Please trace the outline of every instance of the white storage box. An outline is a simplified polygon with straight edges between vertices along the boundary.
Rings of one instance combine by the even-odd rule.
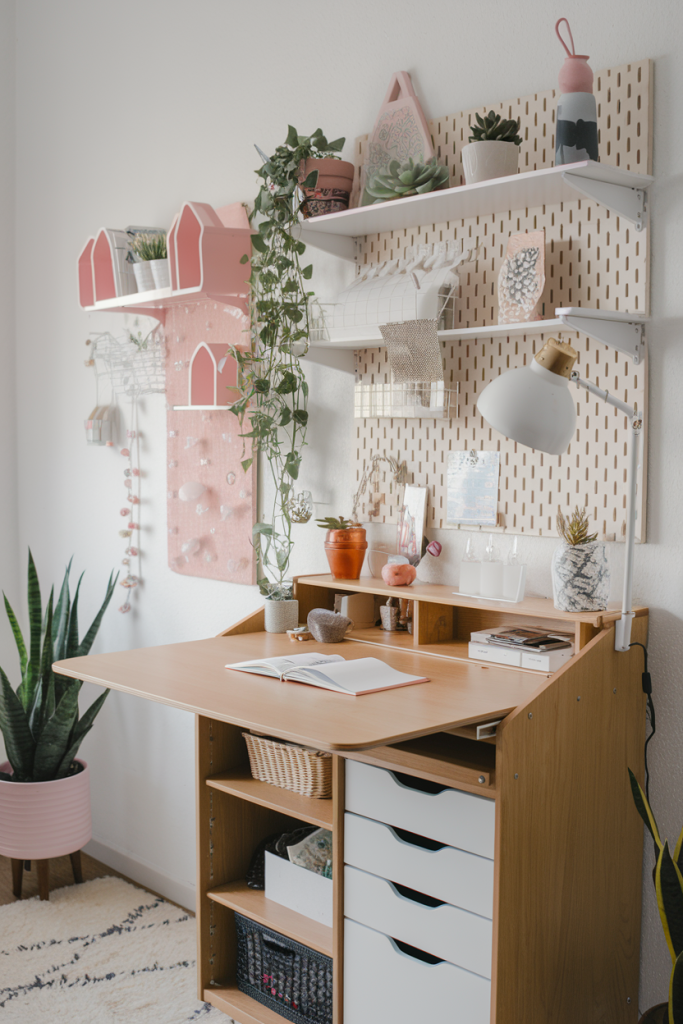
[[[333,921],[333,880],[323,876],[270,853],[265,853],[265,893],[267,898],[331,928]]]

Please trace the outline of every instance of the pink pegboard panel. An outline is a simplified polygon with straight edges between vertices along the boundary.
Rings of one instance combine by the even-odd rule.
[[[256,479],[253,465],[245,473],[240,462],[252,454],[249,440],[244,450],[241,426],[228,407],[236,398],[237,366],[229,351],[230,345],[245,349],[250,342],[244,283],[251,269],[239,261],[248,250],[250,229],[245,209],[238,204],[215,211],[206,204],[186,203],[169,233],[169,251],[173,253],[173,279],[183,288],[200,288],[205,295],[198,301],[188,294],[188,302],[169,306],[165,318],[166,349],[168,532],[169,566],[178,573],[247,584],[255,584],[255,561],[251,542],[256,503]],[[213,292],[223,295],[234,291],[235,305],[212,299]]]

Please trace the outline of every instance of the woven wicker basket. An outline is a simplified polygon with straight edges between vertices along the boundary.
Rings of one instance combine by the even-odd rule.
[[[243,732],[248,751],[252,776],[256,779],[307,796],[317,798],[330,798],[332,791],[332,754],[307,749],[296,745],[283,743],[249,733]]]

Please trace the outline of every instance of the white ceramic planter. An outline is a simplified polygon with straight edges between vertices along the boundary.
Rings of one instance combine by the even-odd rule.
[[[137,285],[137,289],[139,293],[150,291],[155,289],[155,283],[150,263],[146,261],[133,263],[133,269]]]
[[[169,262],[167,258],[160,260],[154,260],[148,261],[150,266],[154,281],[154,285],[157,289],[170,288],[170,279]]]
[[[287,600],[281,600],[265,599],[265,628],[268,633],[283,633],[290,629],[295,629],[298,625],[299,611],[298,600],[293,599]]]
[[[488,140],[484,140],[468,144],[462,150],[462,162],[467,184],[513,175],[517,172],[519,157],[519,147],[513,143]]]
[[[0,781],[0,854],[10,858],[24,860],[42,860],[66,855],[77,851],[87,844],[92,835],[89,782],[89,771],[86,763],[78,759],[85,769],[76,775],[55,781],[26,783]],[[0,765],[0,772],[12,773],[9,762]]]
[[[554,606],[559,610],[573,612],[606,610],[610,591],[610,570],[604,542],[595,541],[587,544],[573,546],[562,543],[553,553],[552,568],[552,575]]]

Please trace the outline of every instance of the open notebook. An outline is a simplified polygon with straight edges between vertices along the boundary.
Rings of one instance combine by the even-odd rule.
[[[376,658],[364,658],[348,661],[338,655],[328,655],[305,653],[291,656],[261,659],[226,665],[226,668],[267,676],[284,681],[300,682],[354,696],[428,681],[427,677],[419,677],[400,672]]]

